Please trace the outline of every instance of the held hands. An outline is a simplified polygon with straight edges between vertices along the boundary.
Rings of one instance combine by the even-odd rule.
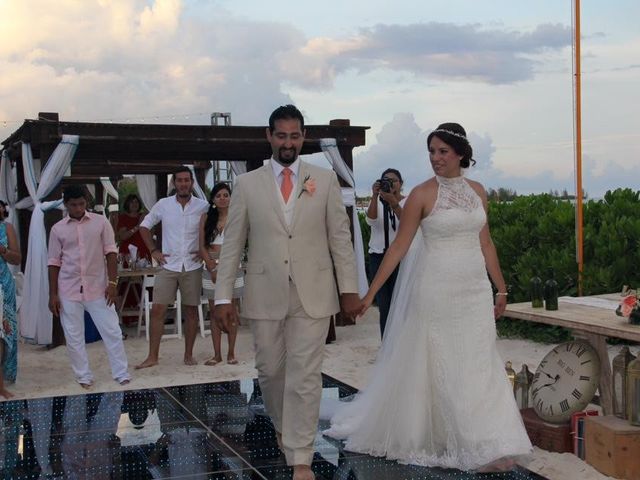
[[[4,332],[6,335],[10,335],[11,333],[11,326],[8,320],[4,319],[2,323],[3,328]]]
[[[350,318],[354,318],[360,315],[360,313],[362,306],[358,294],[354,293],[344,293],[340,295],[340,305],[342,314]]]
[[[360,309],[357,315],[360,317],[364,315],[373,302],[373,297],[371,297],[367,294],[360,302]]]

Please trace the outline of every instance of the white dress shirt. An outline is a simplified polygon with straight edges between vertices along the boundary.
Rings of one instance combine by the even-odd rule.
[[[209,206],[208,202],[192,196],[184,207],[178,202],[176,195],[160,199],[145,217],[140,226],[149,229],[162,221],[162,253],[166,255],[164,268],[176,272],[197,270],[203,264],[199,257],[199,223],[201,215],[207,212]]]

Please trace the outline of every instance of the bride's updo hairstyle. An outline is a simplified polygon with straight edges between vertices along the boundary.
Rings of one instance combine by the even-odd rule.
[[[462,126],[457,123],[443,123],[430,133],[427,140],[427,145],[430,146],[431,140],[435,136],[448,145],[452,147],[456,154],[463,156],[459,165],[463,168],[468,168],[472,165],[476,165],[476,161],[472,158],[473,153],[472,148],[469,143],[466,136],[466,132]]]

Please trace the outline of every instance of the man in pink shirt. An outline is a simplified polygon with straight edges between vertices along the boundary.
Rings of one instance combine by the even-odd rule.
[[[92,387],[94,378],[89,366],[84,337],[84,310],[90,314],[103,340],[109,359],[113,378],[122,385],[129,383],[128,365],[117,314],[114,305],[117,294],[117,248],[112,227],[104,216],[86,212],[87,202],[81,186],[72,185],[64,189],[63,198],[68,216],[56,223],[50,232],[48,258],[49,282],[49,307],[52,313],[60,317],[66,340],[68,354],[77,380],[84,389]]]

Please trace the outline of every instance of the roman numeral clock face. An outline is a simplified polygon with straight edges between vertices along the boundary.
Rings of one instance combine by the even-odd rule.
[[[534,408],[539,417],[546,421],[553,423],[560,423],[568,421],[573,413],[583,410],[593,398],[599,382],[600,368],[600,361],[597,353],[591,345],[582,341],[573,341],[558,345],[546,355],[536,370],[531,386],[531,392]]]

